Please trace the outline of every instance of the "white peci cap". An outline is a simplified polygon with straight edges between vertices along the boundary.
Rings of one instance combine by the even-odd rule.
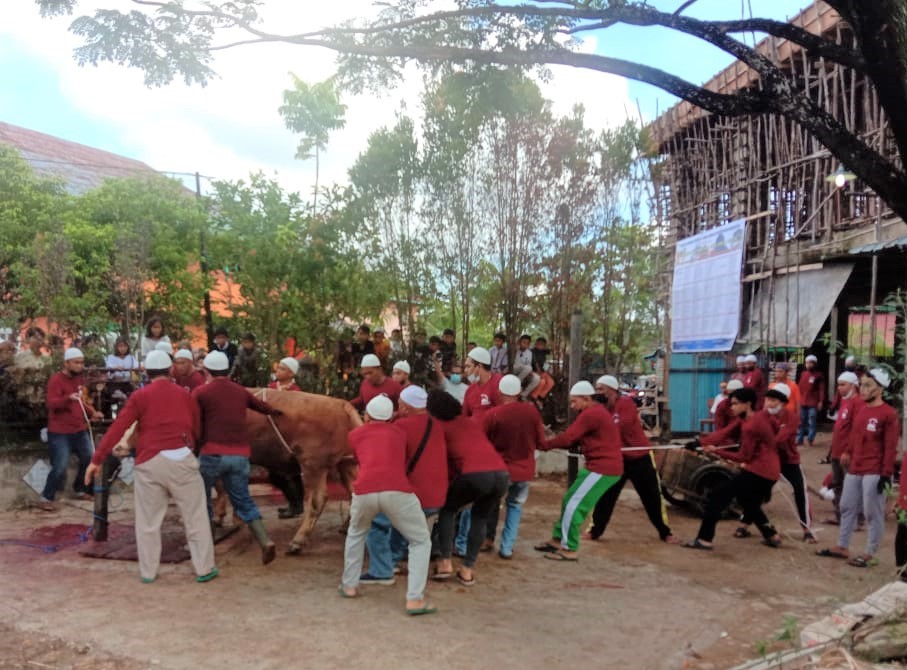
[[[744,362],[749,363],[757,363],[758,361],[757,357],[753,354],[745,355]]]
[[[868,371],[868,376],[875,380],[879,385],[886,389],[889,387],[891,381],[890,376],[886,371],[880,368],[874,368]]]
[[[204,360],[204,366],[206,369],[214,372],[225,371],[229,369],[229,358],[222,352],[218,351],[214,351],[207,354]]]
[[[846,371],[838,375],[837,382],[842,382],[857,385],[859,384],[859,378],[854,372]]]
[[[789,399],[791,391],[789,385],[782,383],[777,383],[770,389],[782,394],[785,398]]]
[[[574,396],[591,396],[595,395],[595,390],[590,382],[583,380],[574,384],[570,390],[569,395]]]
[[[499,383],[499,391],[505,396],[511,396],[509,397],[517,396],[521,393],[522,387],[520,380],[516,375],[509,374],[502,377]]]
[[[610,388],[614,390],[619,390],[619,383],[615,376],[609,375],[603,375],[596,380],[596,386],[601,385]]]
[[[745,356],[743,355],[738,355],[736,358],[736,364],[741,364],[745,362]]]
[[[155,344],[155,350],[160,351],[166,353],[171,356],[173,355],[173,348],[170,342],[161,341]]]
[[[377,355],[373,354],[366,354],[362,359],[360,366],[362,368],[374,368],[381,367],[380,360]]]
[[[174,356],[174,360],[183,359],[191,361],[194,361],[194,357],[191,351],[187,349],[179,349]]]
[[[169,355],[161,351],[155,350],[151,350],[147,355],[145,359],[145,366],[146,370],[153,371],[167,370],[171,367],[172,361]]]
[[[367,404],[366,409],[367,414],[372,418],[379,421],[387,421],[391,419],[394,411],[393,402],[386,395],[382,394],[375,397]]]
[[[738,379],[733,379],[728,381],[725,389],[729,392],[744,388],[743,382]]]
[[[850,363],[855,363],[856,361],[855,356],[851,355],[848,355],[845,359],[845,364]]]
[[[806,362],[814,362],[814,363],[818,362],[817,356],[813,355],[807,355],[805,359]]]
[[[286,357],[280,360],[279,365],[282,365],[290,370],[294,376],[298,373],[299,369],[299,362],[294,358],[290,357]]]
[[[65,350],[64,357],[64,361],[68,361],[78,359],[84,359],[84,355],[82,351],[75,347],[71,347]]]
[[[407,374],[411,374],[411,368],[408,362],[404,360],[396,362],[393,367],[394,370],[399,370]]]
[[[410,385],[403,389],[400,394],[399,400],[411,407],[415,409],[424,409],[427,404],[427,393],[423,388],[417,385]]]
[[[476,347],[469,351],[467,357],[478,363],[485,365],[491,365],[491,359],[490,352],[486,349],[482,347]]]

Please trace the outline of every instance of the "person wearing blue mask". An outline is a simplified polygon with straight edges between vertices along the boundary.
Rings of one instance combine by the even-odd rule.
[[[453,360],[451,366],[451,370],[448,377],[443,373],[441,357],[436,357],[434,363],[436,377],[441,384],[444,391],[448,393],[458,400],[462,406],[468,386],[463,377],[462,370],[462,364],[457,360]]]

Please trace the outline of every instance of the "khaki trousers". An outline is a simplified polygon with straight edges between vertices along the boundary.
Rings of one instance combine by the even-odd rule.
[[[207,574],[215,567],[213,543],[207,510],[205,492],[197,458],[191,454],[178,461],[173,461],[159,454],[151,459],[135,467],[135,530],[141,578],[154,579],[159,570],[161,551],[161,526],[167,511],[170,497],[174,499],[180,511],[194,569],[198,576]]]

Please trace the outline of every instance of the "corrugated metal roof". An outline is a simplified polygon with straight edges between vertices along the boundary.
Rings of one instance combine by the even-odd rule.
[[[142,162],[28,129],[0,122],[0,143],[15,147],[35,171],[42,176],[53,176],[62,179],[68,192],[77,195],[98,187],[107,179],[131,177],[156,173],[151,167]]]
[[[849,253],[853,255],[870,254],[878,252],[887,249],[907,247],[907,236],[885,241],[876,242],[849,249]]]

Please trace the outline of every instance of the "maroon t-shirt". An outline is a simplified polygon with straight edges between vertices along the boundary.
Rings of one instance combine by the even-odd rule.
[[[824,402],[825,394],[825,383],[823,374],[816,370],[810,370],[804,369],[799,379],[798,386],[801,396],[801,405],[805,407],[813,408],[817,407]]]
[[[385,377],[380,385],[374,385],[370,380],[363,380],[360,386],[359,393],[357,397],[351,401],[351,404],[358,409],[363,410],[373,398],[383,394],[387,396],[393,403],[394,408],[396,409],[399,396],[402,389],[401,385],[389,377]]]
[[[353,484],[353,492],[357,495],[390,491],[412,493],[413,489],[406,475],[406,433],[397,426],[384,422],[372,421],[349,432],[349,443],[359,465],[357,476]]]
[[[88,426],[79,402],[69,398],[74,393],[82,393],[83,381],[82,375],[72,376],[64,372],[58,372],[49,379],[46,391],[46,404],[48,411],[48,431],[60,434],[72,434],[87,430]],[[91,409],[86,407],[86,411],[90,414]]]
[[[459,416],[452,420],[442,423],[446,441],[449,467],[449,475],[451,479],[459,475],[476,472],[507,471],[507,466],[503,459],[486,436],[478,422],[463,416]]]
[[[855,415],[865,404],[856,391],[848,398],[840,398],[838,405],[837,417],[834,423],[831,451],[831,459],[839,459],[846,449],[848,445]]]
[[[574,423],[569,426],[565,432],[547,441],[545,449],[566,448],[575,443],[580,443],[585,460],[585,467],[590,471],[601,475],[618,476],[623,474],[623,462],[620,433],[608,409],[600,403],[595,403],[580,412]]]
[[[620,433],[622,447],[641,447],[650,446],[650,442],[644,432],[636,405],[630,397],[620,396],[616,401],[613,408],[609,407],[614,422],[617,426]],[[650,452],[645,450],[637,450],[635,451],[622,451],[623,458],[631,460],[649,457]]]
[[[432,428],[422,453],[414,469],[408,476],[409,481],[423,508],[425,509],[442,507],[446,498],[448,479],[447,447],[442,422],[432,419]],[[409,416],[398,419],[392,424],[406,433],[406,455],[407,467],[416,452],[425,434],[429,415],[424,413]]]
[[[502,376],[496,373],[492,373],[488,381],[484,384],[476,383],[471,383],[468,387],[466,391],[463,403],[463,412],[466,417],[478,417],[492,408],[500,404],[500,399],[499,384]]]
[[[781,464],[801,464],[800,455],[796,443],[796,436],[799,423],[799,418],[789,409],[783,407],[779,413],[774,415],[767,413],[776,432],[775,441]]]
[[[176,385],[184,388],[188,391],[192,391],[196,388],[205,384],[205,377],[199,372],[194,370],[188,375],[173,375],[173,380]]]
[[[192,395],[199,407],[202,428],[200,441],[202,455],[233,455],[251,457],[251,449],[246,432],[246,410],[250,409],[265,414],[270,414],[274,411],[272,407],[250,393],[248,389],[225,377],[216,377],[211,382],[193,390]]]
[[[491,409],[483,414],[481,419],[484,432],[506,463],[511,482],[520,482],[531,481],[535,476],[535,450],[544,448],[546,438],[539,411],[533,404],[522,402],[510,402]]]
[[[890,406],[884,403],[874,407],[865,404],[855,413],[847,451],[851,457],[848,472],[855,475],[877,474],[890,477],[893,475],[900,430],[900,421],[896,411]]]
[[[780,477],[780,458],[775,440],[775,433],[770,416],[764,410],[755,413],[740,423],[740,450],[736,452],[728,450],[724,450],[720,452],[723,457],[744,464],[746,470],[771,481],[777,481]]]

